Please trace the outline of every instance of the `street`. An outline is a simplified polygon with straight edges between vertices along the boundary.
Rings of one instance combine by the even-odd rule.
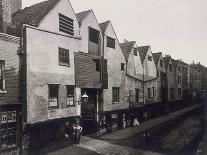
[[[202,124],[202,116],[199,110],[196,110],[190,115],[183,118],[178,121],[173,122],[173,124],[163,126],[151,129],[149,133],[149,139],[146,141],[140,128],[146,129],[145,128],[148,124],[146,123],[137,127],[129,128],[121,130],[116,131],[102,136],[97,137],[89,136],[83,136],[80,146],[69,146],[69,147],[54,151],[47,154],[54,155],[59,154],[59,155],[68,153],[86,155],[90,154],[94,155],[99,154],[125,155],[150,154],[154,155],[167,154],[180,155],[187,154],[185,155],[195,154],[198,143],[191,148],[189,144],[193,141],[196,136],[201,132]],[[162,121],[161,120],[155,119],[154,122]],[[153,124],[153,120],[150,121],[149,124]],[[176,115],[171,113],[168,117],[172,115]],[[162,117],[163,120],[168,118]]]

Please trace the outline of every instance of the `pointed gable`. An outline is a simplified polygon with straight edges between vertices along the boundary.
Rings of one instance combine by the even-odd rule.
[[[125,57],[126,61],[128,61],[129,56],[134,46],[135,42],[136,41],[128,41],[124,43],[120,43],[120,46],[123,53]]]
[[[170,60],[170,57],[169,56],[165,56],[164,59],[164,63],[167,70]]]
[[[102,33],[104,34],[110,22],[111,21],[105,21],[107,22],[100,23],[99,26],[101,30]]]
[[[178,60],[172,59],[171,58],[174,69],[175,72],[177,69],[178,64]]]
[[[155,64],[157,66],[159,61],[162,54],[163,53],[159,52],[157,53],[152,53]]]
[[[92,11],[93,10],[88,10],[84,11],[81,12],[77,13],[76,12],[76,17],[78,21],[79,25],[80,26],[81,26],[83,21]]]
[[[38,26],[43,19],[53,8],[60,0],[47,0],[33,5],[29,7],[24,8],[23,10],[17,11],[17,12],[13,14],[12,18],[12,22],[16,25],[17,25],[17,27],[21,28],[23,24],[26,24],[38,27]]]
[[[138,51],[139,51],[140,58],[142,62],[143,63],[145,59],[149,49],[149,46],[140,46],[142,47],[138,47]]]

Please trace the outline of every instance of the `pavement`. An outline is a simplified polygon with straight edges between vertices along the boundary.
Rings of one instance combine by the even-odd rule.
[[[135,127],[131,127],[115,131],[112,132],[101,136],[99,136],[95,134],[86,136],[82,136],[81,140],[81,144],[78,146],[69,146],[46,154],[51,155],[60,155],[64,154],[81,155],[95,155],[99,154],[112,155],[138,155],[136,154],[143,155],[149,155],[159,155],[162,153],[157,153],[139,149],[137,148],[123,145],[119,145],[115,143],[109,142],[112,141],[119,141],[126,140],[131,137],[133,137],[139,134],[141,134],[146,130],[147,130],[151,129],[175,119],[193,110],[202,106],[200,103],[184,109],[176,111],[172,113],[169,113],[165,116],[160,117],[150,120],[146,121]]]

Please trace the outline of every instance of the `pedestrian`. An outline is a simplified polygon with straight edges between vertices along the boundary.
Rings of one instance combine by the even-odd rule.
[[[139,126],[139,122],[137,118],[135,118],[133,122],[133,126]]]
[[[65,123],[65,136],[68,140],[69,142],[70,140],[70,124],[67,120]]]
[[[71,144],[74,145],[75,145],[75,134],[76,126],[74,122],[71,127],[71,137],[70,135],[71,139]]]
[[[81,127],[78,119],[76,119],[75,133],[75,144],[78,145],[80,144],[80,140],[82,129],[82,127]]]

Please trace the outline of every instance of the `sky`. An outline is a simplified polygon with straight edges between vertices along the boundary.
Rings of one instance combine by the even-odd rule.
[[[163,55],[167,54],[171,55],[175,59],[181,59],[188,63],[196,62],[194,63],[200,62],[207,67],[207,10],[206,8],[207,4],[207,0],[70,0],[71,3],[76,13],[89,9],[93,9],[99,23],[103,22],[110,19],[118,37],[120,43],[125,39],[135,41],[137,42],[138,46],[150,45],[152,49],[152,52],[163,52]],[[23,0],[23,8],[39,2],[44,0]]]

